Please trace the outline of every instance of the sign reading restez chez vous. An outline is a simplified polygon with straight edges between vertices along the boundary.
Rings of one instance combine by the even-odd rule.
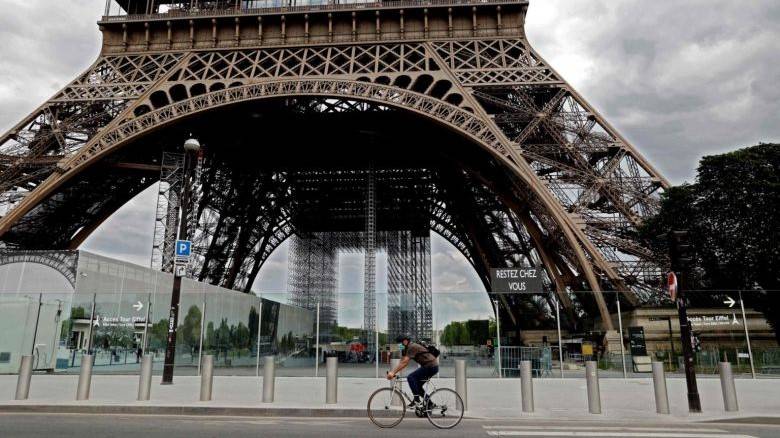
[[[490,270],[492,293],[539,293],[543,292],[541,273],[537,268],[494,268]]]

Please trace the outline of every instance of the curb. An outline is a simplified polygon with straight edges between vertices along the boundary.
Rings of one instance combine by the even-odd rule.
[[[366,409],[292,408],[215,407],[201,406],[144,406],[122,405],[0,405],[0,413],[34,413],[57,414],[113,414],[146,415],[197,416],[224,416],[247,417],[339,417],[343,418],[366,417]]]

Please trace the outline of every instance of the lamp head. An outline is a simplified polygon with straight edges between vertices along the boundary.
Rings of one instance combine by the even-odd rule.
[[[185,151],[190,152],[195,152],[199,151],[201,146],[198,140],[197,140],[193,138],[190,138],[185,141],[184,146]]]

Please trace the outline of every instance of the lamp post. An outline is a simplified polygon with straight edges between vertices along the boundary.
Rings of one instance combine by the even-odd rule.
[[[172,384],[174,369],[178,315],[179,311],[182,276],[186,274],[186,270],[180,271],[174,267],[174,276],[169,317],[167,344],[163,371],[162,384]],[[185,155],[184,160],[182,196],[180,205],[181,213],[178,235],[178,240],[188,240],[188,226],[189,206],[192,182],[192,171],[194,163],[201,146],[197,139],[191,138],[184,142]]]

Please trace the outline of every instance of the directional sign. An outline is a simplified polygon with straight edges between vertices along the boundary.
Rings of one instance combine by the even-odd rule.
[[[175,244],[175,256],[178,258],[189,258],[191,254],[191,241],[183,240],[177,240]]]
[[[185,277],[187,273],[187,265],[185,264],[180,264],[176,263],[174,267],[174,275],[177,277]]]
[[[728,296],[725,298],[727,298],[724,302],[724,304],[728,304],[729,308],[733,307],[735,303],[735,300],[732,298]]]
[[[136,303],[132,305],[134,306],[132,306],[135,310],[137,312],[141,311],[142,308],[143,310],[143,303],[139,301]]]
[[[543,292],[541,271],[535,268],[502,268],[498,269],[491,269],[491,287],[493,293],[539,293]]]

